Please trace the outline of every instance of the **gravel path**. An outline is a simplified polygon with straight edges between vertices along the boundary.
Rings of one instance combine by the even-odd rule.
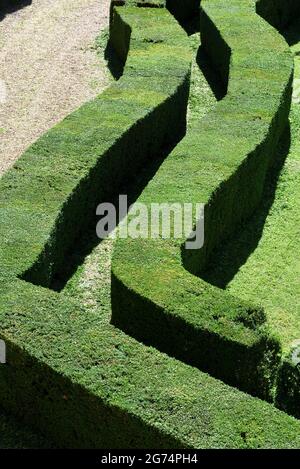
[[[84,102],[98,94],[108,83],[105,65],[92,49],[96,37],[102,29],[107,26],[110,0],[32,0],[32,4],[6,16],[0,23],[0,175],[22,154],[24,150],[44,132]]]

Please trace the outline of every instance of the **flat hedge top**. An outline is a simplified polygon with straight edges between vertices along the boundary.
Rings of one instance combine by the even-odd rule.
[[[91,397],[94,413],[94,399],[108,408],[119,410],[121,415],[134,416],[144,423],[148,429],[155,428],[170,446],[206,448],[215,447],[231,448],[248,447],[300,447],[299,422],[276,410],[267,404],[231,388],[201,372],[140,344],[110,325],[101,322],[101,311],[91,314],[73,299],[16,278],[33,263],[47,244],[50,252],[51,242],[55,243],[53,228],[60,218],[63,207],[97,162],[128,127],[146,114],[184,76],[190,58],[182,35],[177,37],[178,26],[162,8],[147,31],[154,35],[156,27],[166,32],[166,54],[175,67],[174,82],[170,78],[171,63],[164,75],[172,84],[165,91],[158,78],[147,76],[153,65],[147,67],[137,40],[132,42],[124,78],[107,90],[98,98],[82,107],[36,142],[0,181],[0,214],[1,218],[0,239],[1,272],[0,277],[0,313],[1,337],[7,341],[9,366],[12,374],[22,366],[26,357],[30,361],[25,373],[34,375],[35,369],[44,369],[38,376],[41,383],[51,367],[63,380],[86,389]],[[151,12],[138,8],[127,12],[124,21],[131,25],[133,36],[141,38],[147,29],[143,20],[150,21]],[[35,396],[22,394],[23,383],[19,383],[21,393],[19,397],[25,408],[36,408]],[[115,444],[116,438],[121,448],[123,436],[115,434],[105,436]],[[157,47],[157,59],[162,60],[164,46]],[[143,49],[151,60],[150,43],[145,43]],[[142,74],[132,69],[138,64],[142,65]],[[50,398],[47,415],[53,412]],[[176,36],[178,49],[172,49]],[[8,395],[10,390],[2,388],[1,392]],[[126,76],[136,77],[136,84]],[[78,412],[86,407],[78,405]],[[143,88],[148,81],[150,88]],[[51,382],[47,388],[51,394]]]
[[[157,7],[162,8],[166,6],[166,0],[111,0],[112,6],[122,6],[141,7]]]
[[[276,139],[286,125],[290,103],[293,61],[287,44],[275,30],[256,14],[253,0],[234,0],[229,4],[224,0],[202,0],[201,29],[202,43],[221,74],[226,75],[225,56],[228,50],[229,72],[228,91],[226,97],[202,119],[191,127],[187,135],[166,159],[137,201],[148,206],[152,203],[205,203],[205,243],[198,257],[190,255],[194,264],[190,270],[195,273],[197,266],[203,267],[211,252],[255,207],[256,196],[262,189],[265,175],[276,145]],[[145,303],[153,305],[153,311],[159,310],[167,321],[181,320],[198,331],[206,331],[215,336],[220,336],[230,343],[242,344],[247,347],[261,347],[261,343],[267,337],[276,349],[278,345],[262,322],[261,309],[253,304],[245,303],[195,277],[184,268],[182,256],[184,238],[176,238],[155,240],[133,239],[118,241],[115,251],[112,271],[117,281],[127,289],[129,306],[135,301],[134,296],[145,299]],[[136,330],[141,329],[143,311],[136,323]],[[257,179],[257,184],[249,185],[248,181]],[[189,260],[189,253],[184,253],[185,257]],[[132,320],[128,312],[128,321]]]

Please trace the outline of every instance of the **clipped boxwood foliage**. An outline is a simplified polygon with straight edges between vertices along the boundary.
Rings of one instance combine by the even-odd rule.
[[[0,9],[10,7],[23,7],[26,5],[30,4],[32,0],[0,0]]]
[[[150,240],[140,239],[118,240],[114,256],[112,274],[113,323],[138,339],[186,362],[202,369],[219,378],[252,394],[271,399],[280,357],[280,346],[268,331],[263,310],[255,305],[244,303],[195,276],[204,269],[214,248],[231,235],[240,224],[251,215],[261,199],[266,173],[272,162],[279,139],[287,123],[290,106],[293,63],[289,48],[281,36],[256,13],[254,1],[248,0],[232,0],[229,9],[227,0],[202,0],[201,5],[201,43],[224,82],[228,84],[228,94],[218,105],[190,130],[165,161],[137,201],[144,203],[203,203],[205,207],[205,243],[201,250],[184,250],[184,239],[164,239]]]
[[[101,319],[101,311],[92,314],[73,301],[55,293],[30,284],[24,289],[19,281],[8,288],[7,284],[0,287],[8,292],[3,299],[7,305],[6,315],[1,325],[9,348],[8,364],[0,367],[0,402],[49,435],[59,446],[101,448],[283,448],[300,448],[300,422],[276,409],[271,405],[227,385],[198,370],[173,359],[152,348],[145,347]]]
[[[47,133],[32,146],[2,180],[0,195],[4,209],[1,236],[11,240],[6,245],[2,245],[0,255],[2,269],[43,286],[48,286],[55,273],[64,261],[64,254],[94,214],[98,203],[109,200],[118,190],[120,183],[133,178],[140,168],[156,156],[160,149],[170,146],[184,135],[186,123],[185,118],[189,87],[191,53],[185,33],[165,9],[137,8],[128,7],[116,10],[111,29],[111,41],[119,56],[125,60],[130,41],[130,51],[123,77],[94,100],[85,105]],[[33,226],[38,219],[38,227],[33,228],[32,240],[28,234],[28,220]],[[16,218],[14,222],[18,229],[12,230],[12,212]]]
[[[189,366],[141,344],[104,320],[100,311],[89,311],[73,298],[47,288],[60,265],[67,249],[94,213],[95,204],[110,197],[118,188],[120,181],[131,177],[160,148],[184,133],[190,63],[190,52],[184,32],[165,9],[116,7],[111,26],[111,39],[120,56],[128,54],[123,77],[100,96],[82,107],[38,140],[0,180],[0,337],[7,342],[7,363],[0,366],[0,403],[46,433],[61,446],[101,448],[147,447],[168,448],[300,448],[300,423],[266,403],[245,394]]]
[[[271,24],[280,30],[284,29],[291,21],[291,20],[300,15],[300,4],[298,0],[256,0],[256,6],[257,12]]]
[[[300,375],[299,352],[299,348],[291,351],[283,360],[279,370],[278,377],[276,399],[276,405],[281,409],[299,419],[300,417]],[[292,358],[294,353],[296,353],[296,360]]]

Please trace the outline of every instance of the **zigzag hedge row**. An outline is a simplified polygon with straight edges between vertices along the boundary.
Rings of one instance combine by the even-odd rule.
[[[205,204],[205,241],[202,250],[184,250],[184,239],[162,240],[129,239],[118,241],[114,257],[112,287],[113,323],[131,335],[252,394],[271,399],[280,357],[280,344],[268,332],[263,311],[254,305],[245,304],[193,275],[204,268],[212,250],[232,233],[242,221],[249,217],[260,200],[267,170],[271,164],[280,136],[286,126],[290,107],[293,64],[288,46],[280,35],[256,14],[253,0],[235,0],[230,3],[222,0],[203,0],[201,4],[201,42],[228,89],[226,97],[203,119],[193,127],[167,158],[141,196],[138,202],[151,203],[201,202]],[[267,3],[259,3],[260,9]]]
[[[122,78],[94,100],[86,104],[38,140],[0,181],[0,337],[7,342],[7,364],[0,366],[0,403],[32,424],[39,427],[62,446],[77,447],[197,447],[201,448],[282,447],[300,447],[300,423],[266,403],[230,387],[200,371],[141,344],[101,319],[101,311],[91,313],[75,300],[48,288],[64,261],[64,255],[92,217],[97,204],[116,195],[120,184],[129,179],[161,149],[178,141],[184,134],[190,70],[191,53],[185,33],[165,8],[136,7],[136,5],[114,7],[111,25],[111,42],[125,65]],[[216,170],[201,188],[201,193],[210,196],[214,177],[216,182],[227,179],[231,184],[224,184],[224,196],[228,197],[229,190],[238,191],[237,176],[243,183],[249,170],[257,180],[255,184],[260,188],[268,162],[262,141],[272,149],[270,134],[280,133],[287,117],[290,89],[291,60],[285,44],[273,30],[251,13],[250,2],[234,1],[234,7],[241,8],[249,22],[242,26],[248,28],[258,25],[263,36],[275,46],[277,61],[268,63],[270,67],[276,66],[280,79],[275,83],[269,69],[259,62],[267,104],[248,98],[238,103],[241,114],[238,128],[235,107],[237,93],[242,93],[233,79],[229,83],[228,99],[219,105],[230,114],[222,121],[216,114],[215,123],[221,124],[225,143],[227,132],[226,119],[231,120],[231,147],[237,144],[237,149],[221,168],[216,154]],[[278,343],[259,327],[264,318],[261,310],[243,305],[202,283],[182,269],[191,284],[190,296],[194,298],[195,289],[205,296],[208,308],[212,298],[214,311],[222,313],[218,320],[207,317],[207,344],[215,334],[217,346],[224,340],[222,360],[228,364],[216,366],[232,379],[231,350],[239,350],[246,366],[261,363],[261,370],[255,375],[261,394],[268,396],[272,362],[277,363]],[[215,37],[214,20],[224,28],[225,39],[238,29],[225,29],[229,16],[214,8],[224,2],[204,1],[205,12],[202,16],[207,33]],[[130,243],[116,252],[114,276],[125,277],[120,266],[121,255],[132,273],[127,253],[136,249]],[[170,244],[171,258],[167,274],[176,279],[181,247]],[[233,222],[250,212],[258,200],[252,196],[247,206],[245,197],[237,214],[230,215]],[[139,262],[134,270],[141,269],[140,279],[143,292],[149,290],[146,262]],[[251,68],[244,67],[245,80],[249,71],[247,86],[261,94],[261,87],[251,80]],[[142,196],[143,201],[156,181],[159,187],[164,164]],[[191,166],[181,176],[197,174],[197,162],[191,158]],[[185,146],[184,139],[172,156],[180,168],[180,152]],[[237,381],[250,387],[246,373],[241,371]],[[159,244],[155,252],[165,260],[165,243]],[[252,62],[254,68],[264,51],[263,44]],[[237,75],[242,72],[240,55],[233,69]],[[200,148],[196,132],[191,137],[192,148]],[[171,316],[169,324],[178,335],[180,328],[172,324],[179,319]],[[209,135],[214,132],[213,123],[203,123]],[[142,246],[141,254],[147,262],[149,246]],[[242,161],[252,148],[253,154],[240,169]],[[129,291],[118,300],[129,304]],[[246,138],[248,129],[255,130],[252,140]],[[113,301],[116,309],[116,286],[114,282]],[[132,309],[138,297],[132,291]],[[170,167],[170,187],[175,168]],[[199,260],[193,259],[189,267],[197,265]],[[165,294],[175,294],[166,286]],[[218,208],[218,194],[213,205]],[[162,192],[167,195],[168,183]],[[133,314],[127,318],[133,324]],[[252,184],[246,192],[251,195]],[[223,301],[228,309],[224,314]]]

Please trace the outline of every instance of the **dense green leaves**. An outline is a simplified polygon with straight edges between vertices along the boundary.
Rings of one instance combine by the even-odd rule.
[[[286,126],[290,107],[293,62],[288,46],[280,35],[256,14],[253,0],[227,2],[220,0],[204,0],[201,4],[201,42],[224,83],[229,87],[225,98],[201,120],[192,126],[186,136],[166,159],[138,200],[144,203],[205,203],[205,241],[202,250],[185,250],[183,246],[184,239],[158,240],[122,240],[118,242],[114,256],[112,286],[113,308],[113,323],[135,337],[250,393],[271,400],[281,352],[279,343],[269,332],[264,322],[265,316],[260,307],[241,301],[195,277],[206,267],[211,253],[220,243],[231,235],[243,221],[249,217],[260,201],[266,173],[274,158],[279,139]]]
[[[189,43],[183,31],[164,8],[137,8],[130,6],[118,8],[111,25],[111,40],[120,57],[126,62],[123,77],[100,96],[75,112],[37,141],[0,181],[0,334],[7,344],[7,364],[0,366],[0,399],[1,403],[50,435],[60,446],[121,448],[128,447],[190,447],[213,448],[300,447],[299,422],[261,401],[232,388],[200,371],[141,344],[104,320],[101,308],[94,310],[87,308],[77,299],[47,288],[68,258],[66,254],[93,215],[96,204],[113,196],[123,181],[131,178],[164,147],[177,141],[184,135],[191,57]],[[255,327],[262,322],[262,311],[258,308],[251,309],[253,322],[246,306],[228,296],[224,305],[223,294],[182,269],[178,275],[180,252],[177,246],[167,245],[171,253],[163,267],[159,251],[133,245],[124,251],[124,266],[129,267],[130,283],[136,274],[142,288],[159,296],[163,304],[170,300],[178,306],[180,292],[186,293],[186,275],[189,283],[189,297],[186,303],[181,301],[178,318],[170,317],[170,329],[180,330],[174,321],[185,314],[188,331],[208,331],[207,344],[214,347],[224,341],[224,349],[220,348],[219,359],[232,369],[232,353],[240,350],[245,359],[245,377],[250,375],[246,369],[269,355],[271,359],[277,351],[277,342]],[[250,143],[254,145],[264,129],[254,127],[241,119],[242,127],[236,126],[232,134],[240,147],[231,154],[230,165],[222,173],[218,154],[211,153],[213,164],[202,165],[207,172],[206,186],[199,186],[208,197],[213,183],[220,182],[241,164],[244,132],[251,129]],[[232,109],[232,121],[223,123],[214,113],[204,126],[210,139],[217,121],[227,137],[236,117],[235,102],[228,101],[228,110]],[[175,151],[174,161],[199,144],[198,133],[190,131],[191,145],[180,144]],[[183,168],[182,177],[195,174],[201,183],[203,176],[195,170],[197,161],[192,161]],[[172,182],[177,170],[168,157],[170,184],[163,189],[172,194]],[[158,253],[156,268],[162,268],[160,286],[153,277],[154,252]],[[159,191],[163,166],[142,197],[150,195],[154,183]],[[209,310],[205,324],[193,306],[201,299],[203,311]],[[273,106],[261,108],[260,100],[256,105],[267,114],[262,120],[268,122]],[[291,63],[287,55],[287,71],[283,66],[282,84]],[[258,375],[264,379],[269,370],[266,366]],[[165,243],[157,243],[164,257]],[[208,152],[207,142],[203,136],[202,144]],[[229,153],[231,141],[223,146]],[[235,364],[242,370],[237,354]],[[285,111],[284,107],[278,115],[283,119]],[[218,320],[210,316],[218,311]],[[122,298],[113,295],[114,303]],[[162,333],[157,322],[155,331]],[[179,290],[172,290],[176,281]],[[275,40],[279,37],[269,29]]]

